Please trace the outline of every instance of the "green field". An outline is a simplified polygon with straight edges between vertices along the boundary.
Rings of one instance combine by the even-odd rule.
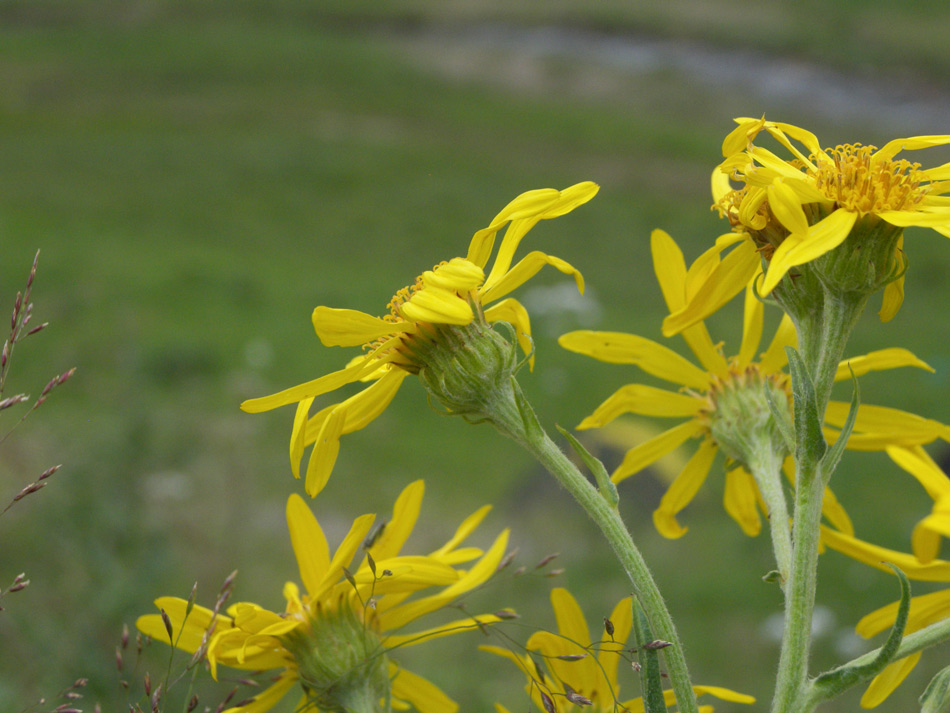
[[[0,711],[49,710],[32,703],[88,676],[85,710],[128,711],[113,658],[122,630],[162,595],[186,596],[197,579],[201,603],[210,605],[224,576],[238,568],[235,597],[279,609],[283,581],[298,578],[282,514],[288,493],[302,491],[286,463],[292,408],[250,417],[237,404],[339,368],[354,354],[322,347],[309,325],[312,307],[323,304],[380,313],[394,291],[437,262],[464,253],[472,233],[522,190],[595,180],[602,191],[588,206],[536,227],[526,243],[577,265],[589,283],[585,302],[554,290],[568,280],[550,269],[518,294],[530,306],[553,298],[564,303],[533,312],[538,367],[520,380],[546,426],[574,426],[619,385],[643,378],[635,370],[588,361],[557,348],[556,336],[577,327],[629,331],[659,340],[664,309],[650,263],[649,231],[664,227],[693,259],[724,227],[709,209],[709,177],[733,116],[766,116],[811,128],[827,145],[849,140],[880,145],[894,136],[948,133],[947,3],[826,3],[676,2],[638,10],[625,3],[435,2],[215,3],[211,2],[0,2],[0,306],[11,304],[40,248],[34,317],[51,325],[18,347],[4,395],[40,391],[50,376],[75,366],[78,371],[0,449],[0,493],[6,501],[51,464],[64,463],[45,490],[23,500],[0,519],[0,587],[25,570],[31,586],[4,598],[0,622]],[[385,414],[368,429],[345,437],[333,478],[313,506],[334,545],[357,514],[388,511],[395,496],[411,479],[427,478],[427,500],[417,540],[420,551],[449,536],[463,516],[487,501],[496,504],[479,542],[508,526],[525,566],[557,550],[560,578],[505,576],[472,601],[479,608],[515,606],[523,618],[505,631],[523,642],[533,628],[554,626],[547,599],[551,585],[571,586],[594,624],[629,592],[594,530],[529,458],[491,430],[436,414],[411,379]],[[679,542],[661,539],[649,518],[665,486],[649,474],[630,479],[621,488],[626,515],[681,628],[695,680],[756,694],[765,710],[779,650],[762,623],[782,610],[779,590],[760,581],[772,557],[766,537],[747,539],[721,509],[722,469],[716,468],[697,500],[680,518],[691,530]],[[950,290],[950,249],[938,234],[910,229],[905,244],[910,265],[904,309],[890,325],[866,314],[850,352],[904,345],[938,370],[870,374],[861,380],[862,399],[947,421],[950,360],[942,319]],[[863,535],[906,551],[911,528],[931,505],[918,485],[880,454],[847,455],[833,487]],[[410,661],[471,711],[489,710],[494,700],[526,712],[523,681],[511,665],[476,651],[476,634],[421,646]],[[819,597],[830,622],[817,644],[814,671],[853,656],[849,634],[860,615],[897,598],[894,580],[829,552],[823,559]],[[907,712],[949,651],[933,651],[881,711]],[[737,345],[742,310],[737,302],[709,321],[715,336]],[[156,645],[132,680],[164,670],[167,652]],[[825,709],[857,710],[857,694]],[[202,698],[213,709],[226,683]],[[924,165],[950,160],[935,149]],[[621,454],[603,450],[609,469]],[[19,415],[6,412],[4,433]]]

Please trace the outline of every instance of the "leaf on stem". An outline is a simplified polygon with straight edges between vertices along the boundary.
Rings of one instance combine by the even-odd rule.
[[[796,460],[800,461],[802,457],[813,463],[819,463],[826,449],[826,444],[822,431],[822,421],[813,382],[802,359],[797,350],[789,346],[786,348],[791,378],[794,403],[794,413],[796,444]]]
[[[860,394],[858,381],[852,369],[851,373],[853,386],[852,397],[847,417],[836,441],[826,452],[820,464],[823,483],[827,485],[843,454],[854,425],[860,403]]]
[[[639,648],[639,673],[645,713],[666,713],[667,709],[663,692],[658,650],[655,646],[648,646],[655,640],[646,615],[637,598],[632,597],[634,634]]]
[[[852,687],[879,674],[892,660],[900,645],[908,618],[911,595],[909,582],[905,574],[896,566],[890,563],[884,563],[895,572],[899,579],[901,592],[897,615],[887,639],[873,660],[865,664],[857,665],[849,663],[820,675],[813,681],[808,698],[816,704],[821,701],[830,699]]]
[[[613,509],[619,505],[619,496],[616,486],[612,481],[601,461],[594,456],[568,431],[556,424],[557,430],[566,438],[571,446],[595,477],[600,494]]]

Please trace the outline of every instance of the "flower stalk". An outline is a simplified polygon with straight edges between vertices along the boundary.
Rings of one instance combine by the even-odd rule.
[[[513,439],[532,454],[574,498],[598,527],[610,545],[633,586],[636,595],[648,617],[655,637],[673,643],[664,650],[671,685],[682,713],[698,713],[698,708],[681,643],[671,616],[648,567],[615,506],[611,505],[608,496],[602,495],[548,436],[541,426],[533,409],[524,396],[516,380],[512,375],[506,394],[493,400],[491,409],[484,414],[501,433]]]

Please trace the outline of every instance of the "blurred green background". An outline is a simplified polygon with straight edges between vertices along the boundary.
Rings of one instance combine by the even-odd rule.
[[[0,520],[0,586],[26,570],[32,585],[4,599],[0,623],[0,710],[19,711],[88,675],[85,709],[128,710],[113,655],[122,630],[162,595],[186,596],[197,579],[201,604],[210,605],[224,576],[237,567],[236,597],[280,609],[283,580],[298,578],[284,524],[283,503],[302,486],[291,479],[286,456],[292,409],[250,417],[237,404],[338,368],[353,354],[321,347],[308,318],[319,303],[380,313],[394,291],[440,260],[464,253],[470,236],[522,190],[596,180],[602,191],[588,206],[534,228],[529,243],[582,269],[590,287],[582,301],[558,272],[544,272],[517,295],[533,310],[538,366],[521,381],[546,425],[573,426],[618,386],[644,377],[632,369],[597,363],[559,350],[556,335],[580,327],[632,331],[658,340],[663,309],[650,262],[649,232],[662,226],[694,257],[725,228],[710,210],[709,175],[733,116],[766,116],[808,127],[826,144],[948,132],[950,6],[945,2],[667,2],[341,2],[74,2],[0,2],[0,304],[11,306],[37,248],[42,249],[34,295],[36,319],[52,325],[17,348],[6,393],[39,392],[49,377],[76,365],[77,375],[3,445],[0,484],[5,501],[51,464],[65,463],[47,489],[22,501]],[[482,543],[507,526],[526,566],[557,550],[564,575],[504,577],[472,601],[473,608],[518,607],[524,618],[504,630],[522,643],[534,628],[554,626],[547,598],[552,585],[570,586],[596,625],[628,588],[593,528],[526,455],[491,431],[433,413],[420,386],[410,380],[385,414],[367,430],[346,437],[330,484],[312,506],[335,544],[360,512],[388,513],[395,495],[412,479],[425,476],[429,488],[416,544],[421,550],[447,538],[462,517],[486,501],[497,506],[479,534]],[[767,537],[746,538],[721,509],[722,475],[718,466],[681,521],[691,529],[679,542],[660,539],[649,516],[666,486],[648,473],[623,483],[624,511],[681,628],[695,680],[756,694],[764,711],[776,663],[780,592],[760,579],[771,568]],[[887,326],[866,314],[850,352],[905,345],[938,370],[871,374],[861,380],[864,400],[946,420],[950,360],[943,317],[950,289],[948,245],[936,233],[908,230],[908,294],[900,315]],[[848,455],[834,487],[863,535],[906,551],[911,527],[930,507],[918,484],[880,455]],[[870,648],[851,634],[858,617],[896,597],[894,579],[830,553],[822,558],[815,671]],[[477,634],[434,642],[405,659],[471,710],[487,710],[498,699],[517,712],[530,709],[517,670],[476,650]],[[907,711],[949,651],[927,654],[909,682],[879,710]],[[738,344],[739,303],[709,320],[715,336]],[[167,653],[156,646],[138,672],[123,673],[140,692],[141,671],[162,672]],[[827,706],[826,710],[857,710],[857,693]],[[589,439],[612,468],[621,455]],[[212,710],[228,685],[201,694]],[[920,156],[925,166],[950,159],[935,150]],[[632,675],[623,680],[625,698],[637,694]],[[19,416],[5,412],[4,431]]]

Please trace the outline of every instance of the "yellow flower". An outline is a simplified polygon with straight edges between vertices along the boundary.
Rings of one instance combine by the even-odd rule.
[[[541,631],[531,635],[526,647],[544,660],[547,673],[540,670],[531,654],[519,655],[505,648],[493,646],[480,646],[482,650],[507,658],[515,663],[528,678],[527,692],[540,711],[547,712],[543,695],[562,713],[578,713],[585,711],[612,713],[617,710],[642,713],[645,707],[640,697],[620,703],[620,686],[617,673],[620,660],[628,660],[629,649],[625,642],[632,628],[631,598],[625,598],[618,603],[609,619],[614,633],[596,641],[592,640],[584,615],[573,596],[565,589],[557,588],[552,591],[551,598],[559,633]],[[720,699],[747,704],[755,703],[755,698],[725,688],[710,686],[693,686],[696,696],[708,694]],[[668,689],[664,693],[667,705],[675,703],[673,691]],[[572,700],[575,694],[587,699],[590,703],[577,703]],[[701,713],[709,713],[714,709],[710,706],[700,706]],[[508,713],[504,706],[496,703],[497,713]]]
[[[629,450],[611,477],[616,483],[638,473],[691,438],[703,438],[697,450],[668,489],[653,517],[658,530],[666,537],[681,537],[686,531],[674,518],[695,496],[707,476],[721,444],[716,437],[717,409],[728,394],[748,388],[759,389],[766,385],[788,395],[785,346],[796,345],[796,335],[788,315],[783,318],[770,345],[756,362],[763,326],[763,304],[755,296],[751,281],[747,281],[743,337],[738,354],[727,359],[713,342],[702,320],[682,330],[682,335],[699,362],[699,367],[665,346],[639,336],[621,333],[580,331],[563,335],[559,341],[564,348],[612,363],[635,364],[645,372],[681,387],[677,392],[641,384],[630,384],[620,388],[577,427],[583,429],[602,427],[624,413],[687,419],[677,426]],[[900,412],[861,405],[849,445],[877,451],[904,438],[902,445],[925,443],[939,437],[950,438],[950,427]],[[691,283],[681,251],[669,235],[657,229],[651,236],[654,266],[664,298],[671,313],[681,308],[690,298]],[[724,502],[727,511],[749,535],[757,535],[762,525],[755,505],[762,500],[754,480],[744,466],[727,471]],[[835,380],[848,380],[852,371],[858,376],[874,370],[908,366],[931,369],[905,349],[886,349],[844,361],[839,368]],[[846,516],[829,492],[825,500],[825,516],[843,530],[851,529]],[[832,402],[825,423],[840,428],[845,422],[849,404]],[[832,442],[837,434],[830,427],[825,433]]]
[[[707,272],[694,297],[663,326],[667,336],[712,313],[742,289],[755,270],[760,255],[769,263],[759,294],[768,294],[792,268],[817,260],[844,243],[850,234],[854,236],[856,261],[843,272],[852,271],[848,278],[866,280],[869,293],[886,284],[880,317],[885,322],[896,314],[903,299],[903,228],[910,226],[928,227],[950,238],[950,163],[929,169],[895,156],[901,152],[950,143],[950,136],[922,136],[892,140],[880,149],[853,143],[824,150],[813,133],[792,125],[750,118],[737,118],[738,127],[724,139],[722,152],[725,159],[713,172],[711,185],[716,209],[733,224],[736,234],[720,238],[704,259],[717,265]],[[760,131],[769,133],[791,156],[786,159],[754,143]],[[735,244],[735,253],[718,263],[718,255]],[[842,264],[830,268],[840,278]],[[730,179],[744,185],[735,190]]]
[[[507,543],[507,531],[502,532],[487,551],[461,545],[491,509],[487,505],[469,516],[443,546],[426,556],[399,555],[416,523],[424,491],[423,480],[410,484],[397,499],[391,521],[375,536],[369,535],[375,516],[370,514],[358,517],[332,558],[320,525],[301,497],[292,494],[286,507],[289,530],[306,595],[292,581],[284,584],[285,612],[275,613],[248,602],[233,604],[225,615],[174,597],[161,597],[154,603],[169,616],[173,631],[171,640],[160,615],[141,616],[136,624],[143,633],[192,653],[207,645],[207,657],[216,678],[218,664],[245,670],[280,670],[272,685],[250,701],[229,709],[229,713],[262,713],[274,707],[298,681],[305,692],[297,711],[338,711],[345,702],[361,698],[374,708],[380,699],[391,696],[402,709],[410,704],[422,713],[453,713],[459,707],[433,684],[389,661],[388,653],[397,648],[497,622],[498,615],[477,615],[411,634],[396,632],[422,616],[456,602],[459,597],[483,584],[497,569]],[[350,567],[361,547],[367,554]],[[469,570],[457,569],[458,563],[473,562]],[[436,592],[423,596],[419,592],[437,587]]]
[[[563,190],[543,189],[526,192],[513,200],[487,226],[473,235],[466,258],[456,257],[422,274],[410,287],[399,290],[388,305],[389,313],[381,318],[353,310],[316,307],[311,320],[324,346],[363,346],[364,354],[351,360],[346,368],[267,397],[245,401],[240,407],[252,414],[297,402],[289,453],[295,477],[299,477],[299,465],[306,447],[313,444],[304,487],[314,497],[325,485],[337,456],[340,436],[363,428],[383,412],[406,377],[443,363],[446,351],[451,357],[457,346],[486,335],[481,328],[500,321],[512,325],[523,352],[532,353],[528,312],[513,298],[498,301],[548,265],[574,277],[579,290],[583,291],[583,277],[573,266],[559,258],[534,250],[512,266],[514,255],[523,237],[538,221],[562,216],[591,199],[598,191],[598,185],[586,181]],[[314,398],[360,380],[373,383],[355,395],[309,416]],[[497,233],[508,225],[488,276],[483,273],[492,254]]]

